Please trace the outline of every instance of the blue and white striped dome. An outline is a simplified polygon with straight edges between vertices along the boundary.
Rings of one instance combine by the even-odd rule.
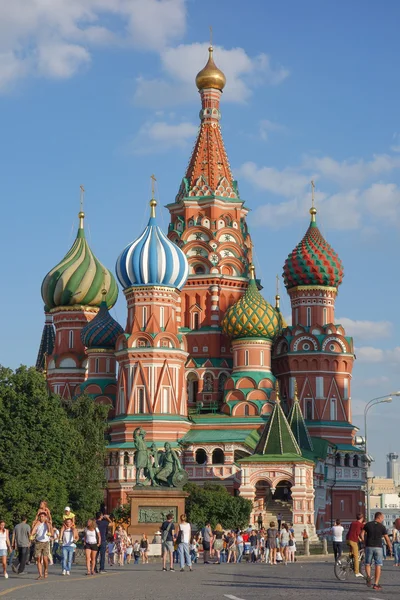
[[[116,272],[118,280],[124,289],[134,286],[161,285],[181,289],[187,280],[188,274],[188,264],[185,253],[169,239],[156,224],[155,212],[154,208],[156,203],[153,199],[151,203],[152,211],[147,227],[139,238],[131,243],[123,250],[116,263]]]

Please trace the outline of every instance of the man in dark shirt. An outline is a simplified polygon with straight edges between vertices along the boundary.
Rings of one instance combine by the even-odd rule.
[[[170,559],[170,571],[174,571],[173,559],[174,547],[174,543],[175,525],[173,521],[173,516],[171,513],[167,515],[166,520],[162,523],[161,528],[162,549],[163,565],[163,571],[167,571],[166,565],[168,554]]]
[[[356,577],[363,577],[359,569],[359,549],[358,544],[361,539],[361,534],[363,529],[364,517],[362,513],[358,513],[356,516],[356,520],[352,522],[349,529],[346,537],[347,543],[350,548],[353,555],[354,561],[354,571]]]
[[[100,533],[101,539],[101,543],[97,553],[96,562],[96,572],[98,572],[97,564],[97,560],[100,556],[100,560],[99,571],[101,573],[105,573],[105,562],[107,543],[107,535],[109,523],[111,522],[111,518],[107,515],[97,511],[96,516],[96,523]]]
[[[251,562],[255,563],[257,559],[258,551],[258,542],[257,535],[254,530],[250,535],[249,540],[251,547]]]
[[[374,521],[365,524],[363,531],[363,537],[365,541],[365,560],[367,580],[367,585],[371,587],[371,569],[372,559],[375,563],[375,581],[373,587],[374,590],[380,591],[381,587],[379,583],[381,575],[381,571],[383,563],[383,557],[382,538],[386,539],[385,540],[388,548],[391,552],[391,542],[388,536],[388,532],[383,524],[384,516],[380,511],[375,513]]]

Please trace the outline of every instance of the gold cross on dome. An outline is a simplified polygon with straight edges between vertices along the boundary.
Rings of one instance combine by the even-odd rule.
[[[314,195],[315,193],[315,185],[313,180],[311,180],[312,197],[312,206],[314,209],[315,199]]]
[[[80,186],[80,211],[83,212],[84,201],[84,197],[85,191],[84,186],[82,183]]]
[[[276,276],[276,295],[279,295],[279,291],[280,279],[278,273]]]
[[[212,34],[213,36],[212,27],[213,26],[209,26],[210,34],[210,44],[211,48],[213,44]]]
[[[152,198],[154,198],[155,192],[155,182],[157,181],[155,176],[153,173],[150,178],[151,178],[152,182],[151,187],[152,185]]]

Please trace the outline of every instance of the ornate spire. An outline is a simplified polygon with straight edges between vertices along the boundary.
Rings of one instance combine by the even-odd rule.
[[[300,405],[298,397],[297,385],[297,381],[295,381],[294,398],[293,404],[288,419],[291,430],[293,433],[300,448],[306,450],[313,451],[313,446],[311,438],[308,431]]]
[[[55,342],[55,332],[53,324],[53,317],[50,313],[46,313],[45,318],[45,324],[43,329],[41,341],[37,357],[36,364],[36,370],[46,372],[46,356],[52,355],[53,351]]]
[[[312,206],[309,211],[311,216],[311,223],[316,223],[316,217],[317,211],[315,207],[315,199],[314,195],[315,191],[315,185],[313,180],[311,180],[312,198]]]
[[[255,454],[262,455],[280,456],[284,455],[297,456],[301,456],[301,451],[299,446],[291,429],[283,411],[279,397],[279,385],[277,391],[277,400],[269,421],[265,426],[263,430],[259,441],[255,450]]]
[[[208,64],[197,74],[196,81],[201,96],[202,106],[200,113],[201,125],[189,164],[176,199],[177,203],[187,197],[216,197],[226,200],[234,201],[239,199],[236,181],[234,181],[222,137],[220,124],[221,114],[219,108],[220,97],[225,83],[225,76],[216,66],[213,59],[213,47],[210,45]]]
[[[157,202],[155,198],[155,186],[156,178],[154,174],[151,175],[152,185],[152,196],[150,201],[150,205],[151,211],[150,215],[151,219],[156,217],[156,213],[155,209],[157,205]]]

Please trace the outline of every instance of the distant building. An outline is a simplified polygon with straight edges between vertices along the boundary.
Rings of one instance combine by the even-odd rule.
[[[387,478],[394,480],[395,486],[400,486],[400,471],[399,454],[392,452],[387,455]]]

